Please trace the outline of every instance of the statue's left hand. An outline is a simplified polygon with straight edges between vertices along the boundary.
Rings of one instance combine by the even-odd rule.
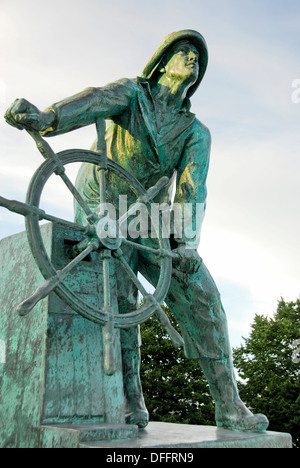
[[[202,260],[198,253],[195,249],[188,248],[184,245],[180,245],[180,246],[171,251],[179,255],[179,259],[174,261],[174,267],[183,272],[187,274],[192,274],[197,273],[202,264]]]
[[[5,120],[11,125],[21,130],[25,128],[31,130],[39,131],[43,131],[47,129],[52,124],[55,119],[55,114],[50,111],[43,112],[39,110],[36,106],[32,104],[28,101],[24,99],[16,99],[8,109],[4,116]]]

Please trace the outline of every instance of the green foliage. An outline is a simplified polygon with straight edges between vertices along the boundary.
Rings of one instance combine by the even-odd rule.
[[[142,354],[141,377],[146,404],[152,421],[161,421],[188,424],[215,425],[213,400],[210,395],[208,385],[196,360],[187,359],[182,351],[175,348],[171,341],[154,317],[141,326],[142,342]],[[164,308],[173,326],[180,332],[178,327],[169,310]]]
[[[282,298],[278,303],[277,311],[272,318],[256,315],[252,326],[251,333],[244,345],[234,350],[234,364],[244,382],[239,384],[240,396],[247,406],[254,408],[255,412],[260,412],[266,414],[270,422],[269,430],[290,433],[293,438],[294,445],[300,448],[300,364],[293,362],[292,356],[294,351],[292,345],[293,341],[300,339],[300,298],[295,302],[285,302]]]
[[[256,314],[249,338],[245,339],[245,344],[233,351],[235,367],[243,381],[238,383],[241,397],[245,404],[256,412],[266,414],[270,422],[269,430],[291,433],[295,447],[300,447],[300,364],[293,362],[292,357],[294,350],[291,343],[300,338],[300,299],[295,302],[285,302],[282,298],[278,303],[277,311],[272,318]],[[204,425],[215,425],[213,401],[209,393],[208,385],[196,360],[186,359],[184,353],[176,349],[164,331],[153,318],[141,326],[143,344],[142,351],[142,365],[141,374],[145,398],[151,420]],[[177,325],[168,309],[164,308],[174,327],[178,329]]]

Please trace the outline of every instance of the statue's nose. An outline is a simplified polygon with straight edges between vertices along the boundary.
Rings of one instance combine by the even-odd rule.
[[[196,57],[197,58],[195,53],[191,51],[190,50],[188,57],[189,57],[189,61],[196,61]]]

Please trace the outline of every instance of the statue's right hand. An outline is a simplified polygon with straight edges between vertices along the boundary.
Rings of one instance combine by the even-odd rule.
[[[25,128],[31,130],[42,131],[49,127],[49,120],[46,113],[42,112],[35,106],[26,100],[24,99],[16,99],[8,109],[5,114],[4,117],[7,123],[21,130]]]

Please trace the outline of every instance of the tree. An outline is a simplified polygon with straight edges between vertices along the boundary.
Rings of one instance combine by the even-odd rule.
[[[197,362],[186,358],[183,351],[177,350],[154,317],[141,326],[142,343],[142,352],[141,375],[145,400],[152,421],[159,421],[188,424],[215,425],[214,410],[214,404],[209,392],[208,384]],[[174,327],[180,331],[169,309],[163,307]]]
[[[300,364],[292,357],[296,355],[292,344],[300,338],[300,298],[295,302],[285,302],[282,298],[278,303],[277,311],[272,318],[260,315],[255,316],[249,338],[244,339],[245,344],[235,349],[233,353],[235,366],[240,376],[244,381],[239,383],[239,389],[242,400],[256,411],[266,414],[270,422],[269,430],[290,433],[293,438],[293,442],[296,447],[300,447]]]

